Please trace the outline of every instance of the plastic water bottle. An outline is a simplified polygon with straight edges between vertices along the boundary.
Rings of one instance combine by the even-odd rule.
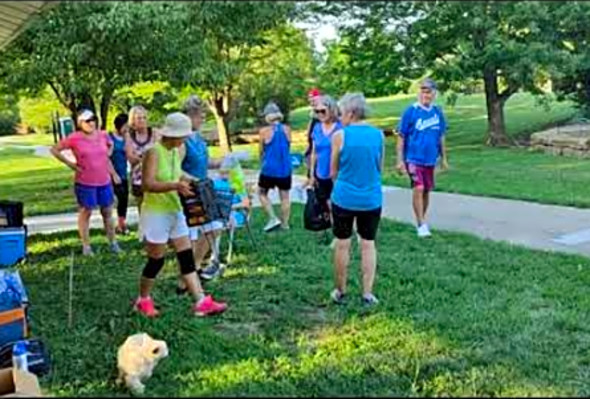
[[[13,347],[12,359],[13,367],[19,370],[28,371],[27,353],[27,349],[24,341],[18,341]]]

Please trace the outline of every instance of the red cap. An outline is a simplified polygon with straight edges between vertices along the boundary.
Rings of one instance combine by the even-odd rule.
[[[308,92],[308,96],[311,97],[316,97],[320,96],[320,92],[317,88],[313,88]]]

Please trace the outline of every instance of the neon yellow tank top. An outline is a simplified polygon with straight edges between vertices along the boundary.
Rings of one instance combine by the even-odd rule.
[[[167,183],[178,182],[182,174],[180,157],[178,148],[174,148],[169,150],[158,141],[153,148],[157,157],[157,169],[155,179],[159,182]],[[160,193],[146,192],[144,196],[144,201],[142,209],[150,212],[159,213],[173,213],[183,210],[178,193],[174,191],[164,193]]]

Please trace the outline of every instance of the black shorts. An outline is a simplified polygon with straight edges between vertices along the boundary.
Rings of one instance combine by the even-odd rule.
[[[333,188],[333,179],[324,179],[316,178],[316,184],[315,191],[317,199],[321,202],[326,202],[330,200],[331,195]]]
[[[357,231],[361,238],[365,240],[371,241],[375,240],[381,216],[381,208],[367,211],[358,211],[348,210],[340,207],[335,204],[332,204],[333,226],[333,233],[336,238],[341,239],[348,239],[352,236],[354,221],[356,217]]]
[[[265,190],[269,190],[276,187],[280,190],[285,191],[290,191],[292,184],[292,176],[282,178],[272,177],[260,174],[258,183],[259,187]]]

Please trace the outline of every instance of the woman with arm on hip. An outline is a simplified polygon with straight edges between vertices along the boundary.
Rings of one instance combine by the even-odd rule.
[[[91,110],[82,110],[77,117],[78,130],[62,140],[52,147],[50,151],[54,157],[75,171],[75,193],[78,205],[78,229],[83,248],[83,255],[92,256],[93,252],[90,242],[89,226],[92,212],[96,207],[100,208],[107,237],[110,243],[111,250],[116,253],[122,252],[115,238],[115,231],[112,219],[112,207],[114,200],[113,187],[111,183],[111,177],[116,184],[120,182],[109,158],[113,145],[107,133],[97,130],[97,118]],[[72,162],[61,153],[68,148],[73,152],[76,162]]]

